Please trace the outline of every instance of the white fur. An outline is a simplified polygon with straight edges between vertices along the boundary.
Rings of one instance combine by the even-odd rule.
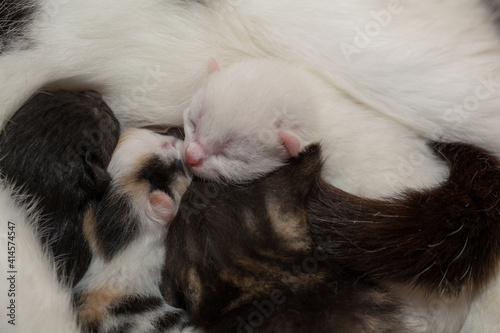
[[[291,133],[300,140],[302,148],[311,143],[321,142],[326,157],[323,178],[340,188],[356,194],[373,197],[398,193],[407,186],[414,188],[435,186],[447,173],[445,163],[440,163],[431,150],[419,136],[393,120],[370,111],[334,87],[329,85],[309,71],[294,65],[272,59],[245,59],[211,74],[203,87],[195,96],[191,105],[184,113],[187,151],[194,145],[205,151],[203,162],[192,168],[197,174],[210,178],[223,178],[231,180],[248,180],[268,173],[283,163],[289,157],[279,138],[279,131]],[[404,175],[399,174],[402,168],[400,160],[409,150],[419,162],[418,171]]]
[[[485,333],[496,333],[500,332],[500,317],[499,313],[500,305],[500,276],[497,269],[496,277],[492,279],[480,294],[476,296],[471,308],[470,313],[460,333],[474,333],[478,332]]]
[[[112,260],[110,264],[105,258],[101,258],[98,250],[95,250],[89,271],[75,289],[79,290],[87,288],[90,280],[93,285],[107,284],[112,276],[125,282],[115,284],[121,288],[135,290],[138,295],[151,292],[150,288],[157,289],[161,278],[161,270],[165,254],[165,250],[163,244],[169,221],[161,221],[160,219],[150,220],[153,214],[148,214],[150,188],[146,185],[143,191],[136,193],[128,192],[122,193],[121,189],[133,185],[124,180],[135,180],[134,174],[139,170],[146,158],[155,155],[161,157],[168,163],[182,158],[181,150],[183,142],[173,137],[154,133],[144,129],[130,129],[122,134],[114,152],[107,170],[112,179],[111,189],[118,191],[117,195],[126,195],[132,201],[133,214],[138,217],[140,227],[137,238],[122,252],[118,253]],[[182,188],[172,188],[177,210],[186,187]],[[152,228],[151,225],[163,224],[161,228]],[[137,265],[130,265],[130,263],[137,263]],[[135,189],[140,187],[135,185]],[[120,212],[116,212],[118,217]]]
[[[11,189],[0,185],[0,245],[4,252],[0,256],[0,266],[2,270],[0,282],[0,304],[1,310],[0,331],[6,333],[17,332],[64,333],[79,332],[75,315],[72,310],[71,299],[71,291],[58,283],[54,265],[42,249],[35,230],[30,226],[30,219],[36,218],[36,214],[28,214],[25,209],[19,206],[13,201]],[[7,279],[9,268],[7,249],[8,243],[9,221],[15,224],[15,275],[15,297],[11,298],[7,295],[11,285]],[[8,309],[11,299],[15,300],[16,311],[15,326],[8,323],[11,318],[7,317]]]
[[[432,333],[436,332],[445,333],[458,333],[469,312],[470,304],[470,293],[464,292],[458,297],[446,297],[433,294],[430,295],[416,288],[408,286],[392,286],[393,292],[403,300],[407,305],[402,309],[407,312],[404,314],[407,326],[411,332],[418,333]]]
[[[111,190],[116,190],[115,196],[126,195],[131,202],[133,209],[132,214],[138,218],[139,226],[137,233],[131,243],[125,244],[124,248],[110,259],[101,256],[99,249],[91,242],[92,258],[89,268],[82,279],[74,288],[74,292],[81,292],[104,289],[116,294],[134,296],[155,296],[163,299],[160,287],[162,276],[162,270],[165,259],[165,239],[170,221],[163,220],[151,212],[147,211],[151,209],[149,201],[149,186],[138,193],[124,192],[120,189],[132,185],[123,179],[132,180],[145,158],[154,155],[161,157],[168,163],[182,158],[181,152],[182,142],[172,137],[153,133],[149,130],[131,129],[121,135],[119,143],[113,154],[108,168],[108,172],[112,179]],[[148,319],[169,312],[181,312],[181,310],[164,303],[158,311],[138,316],[134,332],[150,332],[154,329]],[[176,188],[172,186],[175,202],[171,216],[174,216],[187,185]],[[103,332],[112,331],[115,324],[113,317],[108,317],[101,329]],[[120,216],[121,212],[116,212],[116,224],[121,222]],[[187,328],[186,332],[192,332],[193,328]],[[99,229],[94,231],[99,234]],[[178,331],[175,329],[168,332]]]
[[[128,190],[123,181],[130,174],[137,171],[141,167],[141,163],[153,155],[160,157],[167,163],[173,162],[175,160],[183,160],[183,141],[171,136],[162,135],[145,129],[130,129],[121,135],[117,147],[113,153],[110,163],[107,170],[114,183],[118,183],[124,190]],[[149,203],[149,187],[143,187],[141,193],[128,193],[133,195],[134,199],[132,204],[136,213],[142,221],[147,221],[153,217],[154,221],[150,221],[157,225],[163,222],[154,216],[156,215]],[[173,197],[172,200],[176,203],[172,215],[176,214],[182,196],[190,180],[190,175],[186,172],[186,186],[181,186],[181,184],[174,184],[180,186],[172,186],[171,189]]]
[[[478,143],[500,155],[497,138],[499,94],[497,84],[484,85],[481,81],[499,82],[500,44],[493,25],[487,20],[486,10],[478,0],[406,0],[390,2],[379,0],[328,1],[324,0],[296,1],[291,0],[207,1],[207,8],[201,2],[109,0],[67,1],[45,0],[42,11],[30,33],[31,48],[4,54],[0,58],[0,112],[3,123],[25,99],[42,86],[48,85],[72,88],[92,88],[102,92],[125,126],[153,124],[182,125],[182,112],[205,76],[207,58],[216,57],[224,67],[244,56],[271,56],[307,65],[360,101],[363,109],[389,115],[425,136]],[[400,158],[402,177],[408,172],[420,172],[412,157],[415,147],[409,147]],[[452,110],[454,106],[473,101],[476,96],[479,109],[470,113]],[[495,297],[500,304],[500,293]],[[384,176],[373,175],[374,180]]]

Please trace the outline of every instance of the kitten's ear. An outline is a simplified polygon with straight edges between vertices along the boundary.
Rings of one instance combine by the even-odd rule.
[[[294,134],[290,132],[282,130],[280,130],[279,133],[279,138],[281,142],[286,149],[288,153],[289,157],[297,157],[302,149],[302,145],[300,139]]]
[[[161,221],[166,227],[173,220],[175,212],[175,206],[173,200],[165,192],[157,190],[149,194],[149,202],[151,210],[152,217],[157,221]]]
[[[86,153],[83,162],[84,167],[85,171],[83,179],[81,181],[81,185],[84,189],[92,192],[96,191],[100,194],[103,194],[109,186],[111,181],[111,177],[106,170],[91,161],[90,153]]]
[[[110,183],[111,183],[111,177],[106,170],[103,169],[95,164],[91,164],[91,167],[94,178],[96,183],[96,187],[99,192],[102,193],[108,188]]]
[[[215,58],[211,58],[209,61],[208,67],[209,71],[209,74],[211,74],[215,72],[220,71],[220,67],[216,59]]]

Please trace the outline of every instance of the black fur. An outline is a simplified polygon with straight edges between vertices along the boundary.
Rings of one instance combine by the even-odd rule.
[[[164,221],[164,225],[152,225],[152,219],[161,217],[150,214],[151,205],[150,193],[160,191],[172,195],[173,205],[178,205],[181,196],[189,184],[189,178],[181,161],[179,155],[159,152],[144,159],[144,152],[135,152],[128,156],[132,160],[122,164],[120,149],[131,149],[126,145],[130,134],[124,133],[114,156],[119,160],[112,160],[114,172],[118,170],[101,200],[93,204],[86,214],[84,224],[84,232],[91,246],[93,261],[82,281],[74,290],[74,298],[78,316],[78,322],[85,332],[111,333],[116,332],[166,332],[191,326],[186,313],[180,309],[172,308],[161,295],[159,283],[164,253],[164,238],[168,221]],[[158,135],[156,140],[143,142],[165,150],[163,138]],[[134,258],[119,257],[120,252],[125,250],[133,254]],[[144,132],[135,134],[135,139],[141,139]],[[154,256],[148,259],[142,260],[145,256]]]
[[[26,35],[27,28],[34,17],[38,6],[37,6],[35,1],[31,0],[2,0],[0,3],[0,55],[7,49],[18,40]]]
[[[158,332],[166,332],[167,330],[177,326],[178,327],[184,328],[189,326],[190,324],[191,323],[187,322],[183,316],[183,313],[177,312],[169,312],[171,313],[167,313],[163,316],[152,323],[155,328]]]
[[[36,227],[41,231],[41,242],[47,246],[59,265],[59,277],[64,278],[73,277],[76,283],[82,276],[90,262],[90,252],[82,231],[84,213],[90,203],[100,200],[110,180],[105,171],[118,140],[119,124],[112,112],[96,92],[77,93],[66,91],[38,93],[19,109],[5,127],[0,136],[0,168],[2,176],[20,192],[27,195],[23,203],[28,205],[31,199],[35,199],[42,218],[38,219]]]
[[[97,240],[105,258],[109,260],[113,258],[117,253],[128,245],[135,238],[140,223],[140,219],[133,210],[131,204],[134,200],[131,193],[125,193],[117,194],[123,191],[114,186],[110,186],[105,193],[100,203],[95,207],[96,225],[98,231],[97,235]],[[180,176],[185,176],[185,169],[181,160],[177,160],[168,164],[160,158],[156,156],[151,156],[134,175],[131,181],[137,183],[146,183],[150,191],[159,190],[164,192],[171,197],[173,197],[171,188],[173,182]],[[120,223],[116,223],[119,219]]]
[[[147,180],[151,185],[151,191],[158,190],[165,192],[171,197],[174,197],[171,189],[173,181],[178,178],[179,174],[184,175],[185,169],[182,160],[177,160],[168,165],[158,157],[151,156],[138,174],[138,181]]]
[[[322,166],[319,146],[311,146],[309,150],[283,168],[262,179],[243,185],[220,185],[195,179],[182,199],[180,211],[172,223],[166,239],[167,252],[164,274],[163,292],[168,302],[176,306],[186,306],[194,324],[212,332],[330,332],[371,332],[405,332],[401,319],[400,304],[388,295],[383,288],[364,279],[353,280],[349,271],[340,269],[322,253],[321,248],[314,245],[308,230],[305,209],[305,202],[310,190],[315,186]]]
[[[308,199],[308,218],[311,232],[318,237],[326,238],[324,249],[342,266],[368,275],[374,278],[405,283],[411,282],[428,290],[455,294],[461,291],[464,285],[481,286],[493,273],[499,259],[500,247],[500,170],[498,160],[483,150],[464,144],[434,144],[436,151],[447,160],[450,166],[450,175],[448,180],[438,188],[420,192],[410,192],[400,198],[389,201],[368,200],[351,195],[322,182]]]
[[[131,200],[126,194],[122,195],[116,195],[111,187],[105,194],[101,202],[95,207],[96,215],[96,228],[98,231],[96,234],[100,250],[102,251],[103,259],[110,260],[121,250],[127,247],[137,234],[140,223],[130,204]]]
[[[488,9],[490,12],[497,26],[499,31],[500,31],[500,1],[498,0],[482,0],[482,1]]]
[[[164,302],[163,298],[150,296],[148,297],[131,297],[120,303],[110,309],[110,313],[114,315],[122,315],[124,314],[129,315],[138,314],[149,311],[152,309],[162,306]]]

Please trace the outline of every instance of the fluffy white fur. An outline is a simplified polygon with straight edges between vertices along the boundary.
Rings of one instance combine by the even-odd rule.
[[[374,197],[397,193],[407,186],[414,188],[434,186],[447,174],[447,167],[436,158],[431,150],[420,137],[399,123],[371,111],[331,85],[326,84],[318,75],[296,65],[269,59],[246,59],[210,74],[203,87],[195,96],[191,105],[186,109],[184,117],[186,156],[196,174],[209,178],[222,178],[234,181],[242,181],[256,178],[272,171],[311,143],[321,142],[325,153],[325,162],[323,178],[340,188],[359,195]],[[410,150],[420,161],[419,170],[403,178],[395,179],[401,169],[400,160]]]
[[[112,0],[66,1],[48,0],[42,2],[41,12],[28,35],[31,39],[30,47],[3,54],[0,59],[0,112],[3,123],[29,95],[41,87],[47,85],[71,88],[91,88],[102,92],[125,126],[156,124],[182,125],[182,113],[207,73],[206,62],[211,57],[216,57],[223,68],[243,57],[275,57],[302,64],[320,73],[329,81],[359,101],[360,108],[388,115],[425,137],[464,141],[479,144],[500,154],[499,142],[495,135],[499,127],[500,40],[480,0],[364,1],[287,0],[217,1],[154,1]],[[414,148],[409,148],[400,158],[401,168],[395,178],[404,177],[407,172],[419,173],[418,159],[413,158]],[[497,329],[496,320],[484,325],[483,333]],[[488,297],[481,297],[474,306],[486,305]],[[496,304],[500,305],[500,294],[496,293]],[[469,323],[478,323],[478,319],[471,318]]]
[[[30,225],[30,220],[36,217],[36,212],[26,210],[16,204],[11,195],[12,191],[0,184],[0,247],[5,250],[0,257],[0,265],[2,272],[0,283],[0,305],[2,309],[2,318],[0,322],[0,331],[12,333],[17,332],[22,333],[29,332],[52,333],[75,333],[80,332],[76,323],[76,317],[72,310],[71,297],[71,291],[58,283],[54,265],[45,254],[37,237],[36,232]],[[7,274],[9,265],[7,251],[8,241],[8,221],[15,223],[15,272],[15,298],[8,297],[8,292],[11,283],[6,278],[11,274]],[[8,308],[11,298],[15,300],[16,311],[15,326],[8,323],[11,318],[7,317]]]

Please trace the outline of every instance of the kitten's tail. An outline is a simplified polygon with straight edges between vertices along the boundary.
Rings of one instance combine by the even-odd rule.
[[[480,286],[494,273],[500,250],[500,167],[496,158],[480,149],[467,144],[433,144],[436,151],[447,160],[450,166],[450,178],[438,188],[421,192],[411,191],[399,198],[388,201],[369,200],[348,194],[322,181],[311,195],[308,202],[308,215],[310,228],[319,243],[335,262],[360,273],[401,283],[411,282],[428,290],[449,293],[458,293],[464,285]]]

